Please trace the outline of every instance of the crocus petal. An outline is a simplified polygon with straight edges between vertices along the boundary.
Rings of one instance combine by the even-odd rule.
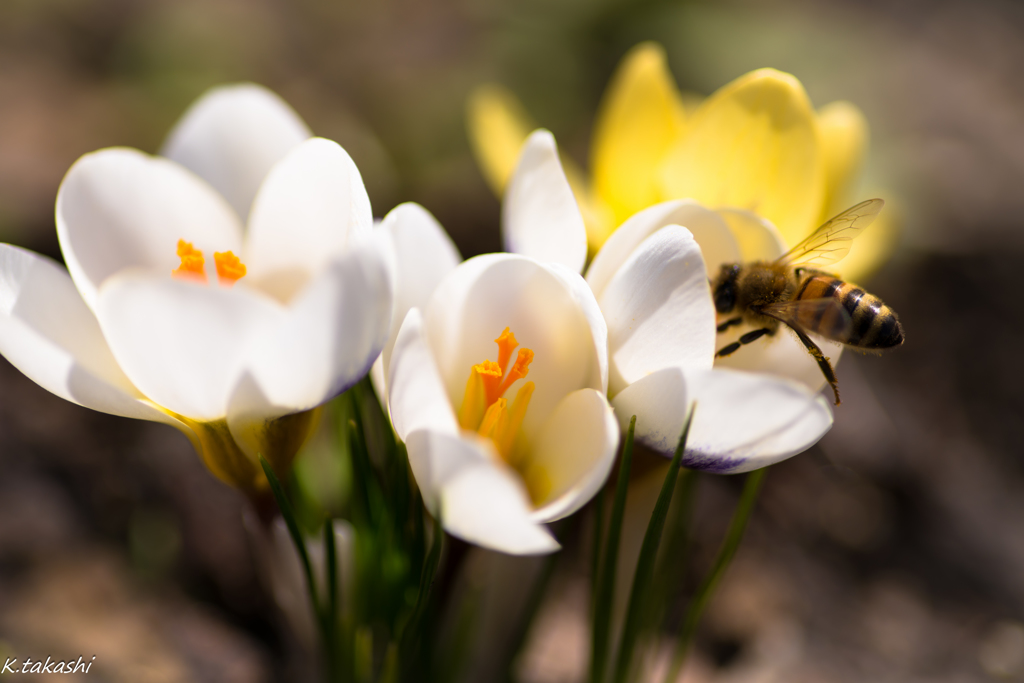
[[[677,368],[669,368],[644,377],[620,393],[612,402],[621,425],[628,424],[630,416],[637,415],[636,436],[645,444],[667,455],[675,450],[690,407],[696,403],[696,411],[682,464],[688,468],[723,473],[746,471],[766,466],[809,448],[832,426],[832,415],[826,401],[797,383],[764,375],[724,370],[682,371]]]
[[[769,222],[753,213],[745,210],[724,208],[715,212],[724,219],[728,225],[740,248],[740,256],[739,261],[748,263],[755,261],[775,261],[788,250],[787,246],[778,230]]]
[[[666,64],[664,49],[655,43],[642,43],[631,50],[623,59],[605,94],[596,121],[591,153],[595,189],[613,210],[616,222],[620,223],[636,212],[657,202],[661,197],[659,168],[667,152],[683,131],[684,110],[679,93]]]
[[[242,228],[234,211],[208,184],[176,163],[126,148],[113,148],[85,155],[72,166],[61,184],[56,201],[56,223],[61,248],[71,276],[87,304],[95,310],[98,289],[108,277],[127,267],[143,267],[167,276],[181,265],[177,250],[178,241],[184,239],[206,254],[208,269],[212,268],[214,251],[240,251]]]
[[[690,197],[708,206],[728,206],[750,210],[768,219],[779,229],[789,244],[795,244],[814,225],[821,209],[824,187],[824,167],[818,139],[817,121],[803,87],[793,76],[770,69],[762,69],[746,75],[719,90],[701,105],[688,121],[685,136],[669,154],[664,169],[665,196],[672,198]]]
[[[612,278],[639,245],[652,234],[669,225],[679,225],[688,229],[700,247],[706,269],[713,275],[721,264],[740,262],[740,248],[726,221],[715,211],[710,210],[691,200],[673,200],[652,206],[632,216],[615,231],[594,258],[586,273],[587,282],[599,298]]]
[[[253,200],[261,183],[271,168],[295,146],[310,137],[311,133],[298,115],[276,94],[256,84],[240,84],[214,88],[208,91],[190,107],[169,135],[161,153],[196,173],[223,195],[244,221],[247,217]]]
[[[313,138],[292,149],[287,156],[272,168],[253,203],[246,244],[245,257],[249,277],[280,298],[286,299],[344,248],[353,232],[371,230],[373,222],[369,199],[358,170],[348,153],[336,143],[322,138]]]
[[[613,396],[630,384],[650,373],[666,367],[693,368],[711,368],[715,348],[715,312],[700,250],[689,231],[679,226],[669,226],[652,234],[631,254],[601,295],[599,302],[608,322],[610,367],[609,393]]]
[[[459,251],[438,221],[424,208],[418,204],[409,202],[400,205],[388,213],[379,228],[388,238],[396,275],[394,307],[389,338],[383,353],[383,368],[389,367],[391,350],[399,329],[408,311],[414,307],[424,309],[438,283],[462,261]]]
[[[535,433],[549,413],[567,393],[585,387],[601,389],[600,364],[596,355],[594,332],[577,299],[582,288],[572,289],[566,286],[562,275],[552,272],[555,267],[513,254],[492,254],[469,259],[449,274],[437,287],[425,314],[426,327],[432,350],[452,404],[457,407],[461,404],[472,366],[486,359],[495,359],[497,348],[493,340],[508,326],[514,334],[520,345],[535,351],[528,378],[536,386],[522,427],[528,435]],[[514,383],[509,390],[514,397],[519,385]]]
[[[127,272],[109,279],[100,292],[97,304],[97,316],[102,330],[118,363],[128,377],[143,393],[159,405],[180,415],[199,422],[225,418],[229,398],[242,370],[246,349],[255,334],[271,328],[273,321],[283,315],[281,306],[240,284],[230,289],[135,272]]]
[[[457,435],[459,428],[445,386],[423,328],[423,320],[420,311],[414,308],[409,311],[396,339],[391,356],[388,374],[389,402],[391,414],[395,429],[400,438],[407,441],[413,431],[427,429],[436,432]]]
[[[619,439],[619,428],[613,412],[602,392],[591,389],[581,389],[566,396],[550,415],[521,470],[527,480],[536,486],[535,492],[545,492],[534,514],[534,520],[548,522],[563,518],[578,510],[598,492],[606,480],[614,461]]]
[[[523,144],[530,132],[536,128],[514,94],[504,87],[494,84],[485,84],[475,89],[467,101],[467,127],[472,150],[491,189],[499,197],[503,194],[514,169]]]
[[[863,169],[865,155],[868,145],[868,125],[864,116],[856,106],[847,101],[837,101],[823,107],[818,114],[818,122],[825,173],[825,194],[819,221],[823,222],[854,204],[856,200],[855,191]]]
[[[587,256],[587,235],[582,216],[559,160],[554,138],[548,131],[541,130],[533,132],[524,144],[503,203],[503,232],[506,251],[526,255],[541,261],[559,263],[578,273],[582,271]]]
[[[289,304],[283,316],[272,317],[273,327],[262,331],[252,340],[245,363],[247,381],[243,381],[231,399],[228,420],[233,432],[245,432],[241,424],[314,408],[352,385],[365,375],[386,341],[393,294],[391,279],[380,242],[363,238],[329,263]]]
[[[569,292],[574,298],[590,327],[593,343],[594,352],[597,363],[597,387],[603,392],[607,393],[609,368],[608,355],[608,326],[603,313],[592,291],[585,280],[578,274],[562,266],[556,264],[549,266],[548,270],[562,281]],[[594,383],[593,378],[587,383]]]
[[[825,386],[826,381],[816,361],[793,333],[781,325],[779,332],[773,337],[765,337],[742,347],[732,354],[715,360],[715,367],[730,368],[755,372],[766,372],[797,381],[817,392]],[[844,348],[842,344],[828,341],[812,334],[812,338],[835,367]],[[717,335],[716,345],[721,349],[734,341],[751,329],[745,326]]]
[[[542,525],[534,521],[528,496],[517,475],[499,461],[489,442],[426,430],[418,430],[411,433],[407,441],[410,464],[428,507],[434,515],[439,515],[444,528],[453,535],[471,543],[510,554],[527,555],[550,553],[560,548],[558,543]]]
[[[0,243],[0,351],[12,364],[45,389],[67,400],[92,409],[116,415],[180,425],[177,421],[150,405],[122,372],[110,351],[91,310],[86,306],[65,269],[47,258],[26,250]]]

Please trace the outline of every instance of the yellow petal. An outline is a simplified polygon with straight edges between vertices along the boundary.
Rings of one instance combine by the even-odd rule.
[[[825,174],[825,197],[819,218],[822,222],[857,202],[856,189],[862,172],[869,134],[866,119],[857,107],[847,101],[837,101],[823,107],[818,114],[818,122]]]
[[[815,115],[803,87],[795,77],[772,69],[762,69],[750,73],[725,86],[709,98],[688,121],[685,135],[670,152],[663,169],[663,185],[667,198],[693,198],[709,207],[733,207],[751,210],[772,222],[780,231],[788,244],[795,244],[815,226],[820,213],[824,188],[824,170]]]
[[[467,103],[467,127],[472,150],[490,187],[499,197],[503,195],[505,187],[515,167],[521,147],[531,131],[536,128],[515,95],[505,88],[495,84],[488,84],[477,87],[471,94]]]
[[[888,198],[886,207],[877,217],[854,241],[848,255],[833,267],[847,281],[860,283],[865,281],[882,265],[886,262],[896,246],[899,234],[900,216],[898,201]]]
[[[488,184],[497,196],[502,197],[517,162],[522,145],[531,132],[537,128],[515,95],[505,88],[495,84],[487,84],[476,88],[467,101],[467,128],[472,151]],[[585,222],[591,252],[595,252],[615,226],[612,211],[589,189],[583,172],[576,163],[560,153],[560,160]]]
[[[660,201],[659,168],[666,154],[682,133],[685,115],[681,96],[667,67],[664,49],[659,44],[647,42],[636,46],[623,59],[606,91],[598,113],[591,152],[594,188],[611,209],[617,225],[636,212]]]

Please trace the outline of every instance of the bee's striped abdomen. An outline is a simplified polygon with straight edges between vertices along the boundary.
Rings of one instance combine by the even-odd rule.
[[[814,275],[804,281],[795,298],[800,300],[833,299],[839,302],[848,317],[837,308],[822,307],[817,310],[810,310],[798,321],[806,328],[838,342],[866,349],[884,349],[897,346],[903,342],[902,329],[894,312],[877,297],[852,284],[827,275]]]

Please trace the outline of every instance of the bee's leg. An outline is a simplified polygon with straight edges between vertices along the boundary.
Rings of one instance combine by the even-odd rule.
[[[767,334],[772,334],[773,330],[767,327],[765,327],[747,333],[741,336],[739,340],[728,345],[719,350],[715,355],[716,358],[730,355],[736,351],[742,346],[752,342]]]
[[[838,388],[838,380],[830,363],[821,350],[808,336],[798,329],[792,328],[800,340],[815,359],[834,392],[835,400],[835,405],[840,405],[840,398]]]
[[[733,326],[741,325],[743,321],[742,317],[739,316],[725,321],[717,326],[716,330],[719,334],[724,331]]]

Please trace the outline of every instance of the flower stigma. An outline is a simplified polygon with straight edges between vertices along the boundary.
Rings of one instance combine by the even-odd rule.
[[[194,248],[193,244],[180,238],[177,245],[177,254],[181,261],[180,266],[172,272],[172,276],[182,279],[191,279],[205,283],[208,281],[205,269],[205,260],[202,251]],[[239,279],[245,276],[247,271],[246,267],[232,251],[213,253],[219,282],[222,286],[230,287]]]
[[[532,350],[524,347],[519,349],[512,367],[508,368],[512,355],[518,344],[513,333],[507,327],[495,341],[499,346],[498,362],[487,360],[472,367],[463,401],[458,414],[460,426],[491,440],[504,461],[515,468],[521,458],[516,447],[517,437],[535,387],[532,381],[524,383],[518,390],[510,405],[504,395],[514,382],[527,376],[534,354]]]

